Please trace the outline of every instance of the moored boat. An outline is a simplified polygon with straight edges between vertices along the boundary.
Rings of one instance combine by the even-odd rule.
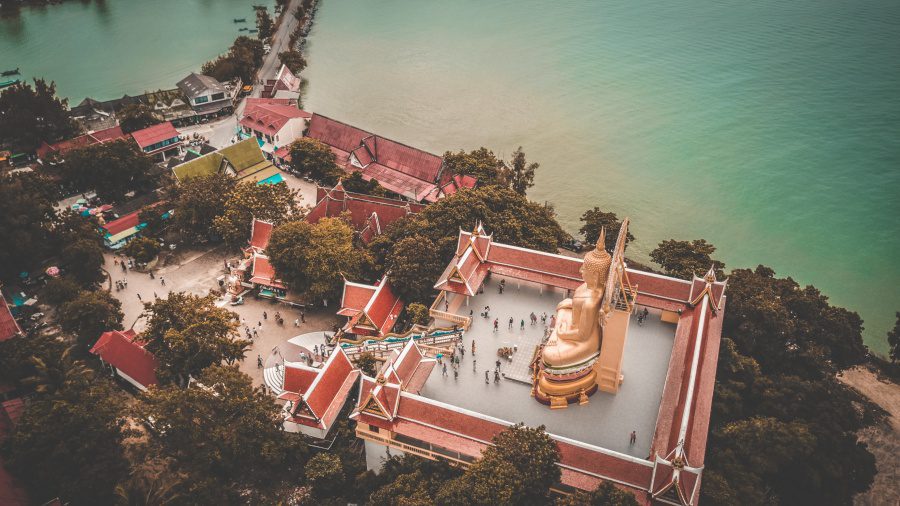
[[[12,70],[3,71],[0,75],[6,77],[6,76],[19,75],[20,73],[20,68],[18,67]]]
[[[15,79],[13,80],[9,80],[0,82],[0,89],[8,87],[19,83],[20,81],[19,79]]]
[[[246,22],[246,18],[235,18],[233,19],[234,23],[242,23]]]

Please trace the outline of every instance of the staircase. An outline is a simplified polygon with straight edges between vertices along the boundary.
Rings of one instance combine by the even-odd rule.
[[[283,391],[284,379],[284,368],[280,365],[275,366],[264,369],[264,381],[267,386],[272,392],[276,396],[280,395]]]

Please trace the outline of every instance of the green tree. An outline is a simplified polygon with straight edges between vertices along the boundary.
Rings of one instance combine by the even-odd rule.
[[[336,162],[336,156],[327,145],[316,139],[304,137],[291,144],[290,148],[292,169],[315,180],[323,185],[334,185],[344,173]]]
[[[384,188],[380,186],[376,179],[372,179],[367,181],[363,178],[362,173],[358,171],[355,171],[348,177],[343,178],[342,183],[345,190],[349,192],[371,195],[378,196],[385,196],[386,192]]]
[[[245,83],[254,83],[257,69],[261,66],[265,54],[262,41],[245,36],[239,36],[226,54],[204,64],[201,70],[203,74],[213,77],[220,81],[229,81],[238,77]]]
[[[119,140],[112,142],[92,145],[67,152],[65,161],[61,166],[62,176],[80,191],[94,190],[102,200],[118,202],[124,199],[126,193],[133,191],[146,191],[154,188],[159,178],[159,171],[155,166],[151,158],[140,151],[135,144],[124,140]]]
[[[161,250],[160,245],[158,241],[150,238],[141,236],[133,239],[129,242],[122,251],[126,255],[133,258],[137,263],[145,263],[149,262],[155,258]]]
[[[92,288],[106,277],[102,270],[103,260],[103,249],[92,240],[86,238],[77,240],[64,246],[60,254],[61,261],[70,276],[84,287]]]
[[[273,35],[275,26],[273,19],[269,14],[266,8],[256,8],[256,24],[258,32],[258,38],[261,40],[268,40]]]
[[[44,141],[51,143],[72,137],[79,133],[79,126],[69,117],[67,99],[57,98],[55,83],[35,78],[33,86],[25,82],[4,89],[0,95],[0,137],[16,151],[32,152]]]
[[[713,266],[717,275],[720,279],[723,275],[725,264],[711,257],[717,248],[703,239],[688,241],[671,240],[663,240],[650,254],[651,260],[662,267],[666,275],[684,279],[691,279],[693,275],[701,276]]]
[[[893,329],[887,333],[887,338],[890,348],[890,356],[891,360],[896,361],[900,360],[900,312],[896,313],[897,320]]]
[[[469,467],[462,476],[447,483],[438,493],[436,499],[437,504],[518,505],[543,505],[549,501],[550,487],[559,481],[561,472],[557,464],[560,458],[559,450],[555,442],[546,434],[544,426],[530,428],[520,424],[508,428],[493,438],[493,445],[482,451],[482,458]]]
[[[236,181],[232,176],[213,174],[212,175],[195,177],[184,180],[174,189],[174,227],[189,243],[205,239],[210,239],[213,232],[213,224],[215,219],[225,214],[227,199],[236,186]]]
[[[279,61],[284,65],[287,66],[290,71],[296,75],[303,71],[306,67],[307,63],[301,52],[296,50],[288,50],[278,54]]]
[[[267,492],[285,481],[294,479],[302,470],[308,454],[305,439],[301,436],[285,437],[281,427],[283,420],[281,407],[260,389],[253,387],[251,378],[239,371],[236,366],[213,365],[195,376],[197,382],[184,390],[173,385],[150,389],[138,410],[144,418],[152,417],[158,430],[151,434],[151,444],[160,458],[171,459],[175,471],[189,476],[185,493],[191,503],[202,504],[274,503],[273,498],[261,498],[254,495]]]
[[[158,358],[160,364],[156,374],[162,383],[174,383],[182,387],[186,385],[190,376],[196,377],[207,367],[225,362],[232,365],[235,361],[243,359],[251,341],[240,339],[237,332],[238,316],[227,309],[216,307],[214,296],[202,297],[182,292],[171,292],[167,299],[158,299],[151,303],[145,303],[144,315],[147,319],[147,326],[142,335],[147,341],[146,348]]]
[[[81,381],[53,395],[36,397],[29,402],[8,443],[7,461],[9,468],[26,487],[32,501],[41,504],[58,496],[66,504],[108,504],[112,502],[113,488],[128,468],[121,441],[130,433],[124,429],[122,414],[124,410],[120,395],[111,388],[107,380]],[[88,479],[99,475],[104,479]]]
[[[83,291],[73,300],[62,305],[59,310],[58,321],[63,330],[75,334],[80,344],[89,346],[93,344],[103,332],[123,329],[122,322],[124,315],[121,310],[121,302],[104,290],[96,291]]]
[[[509,186],[504,164],[493,152],[484,147],[467,152],[461,150],[457,153],[445,152],[443,156],[443,168],[453,174],[473,176],[477,178],[479,185],[484,186],[490,185]]]
[[[430,318],[428,307],[420,303],[415,302],[407,305],[406,310],[412,324],[425,325],[429,324]]]
[[[168,222],[163,217],[163,215],[166,211],[166,207],[162,207],[159,205],[147,207],[139,211],[139,222],[144,225],[142,231],[146,236],[159,235]]]
[[[172,463],[172,459],[152,458],[140,460],[130,468],[129,477],[115,486],[115,503],[120,506],[165,506],[184,503],[187,499],[185,491],[189,477],[186,473],[174,471]]]
[[[54,394],[73,386],[77,387],[90,382],[94,379],[94,371],[86,366],[83,361],[76,359],[76,346],[70,346],[57,355],[52,355],[44,357],[38,356],[30,356],[30,361],[34,368],[34,374],[24,379],[22,383],[38,394],[45,395]]]
[[[353,229],[342,218],[324,218],[314,225],[301,221],[294,221],[275,228],[266,251],[278,276],[293,289],[305,293],[313,300],[336,298],[342,289],[344,277],[351,279],[357,278],[364,271],[364,265],[370,261],[367,252],[355,247],[353,243]]]
[[[67,302],[74,300],[82,290],[81,286],[76,282],[68,277],[57,277],[49,280],[43,289],[42,300],[54,306],[59,306]]]
[[[141,103],[137,103],[124,106],[117,114],[122,131],[127,134],[135,131],[140,130],[161,122],[162,118],[151,109],[148,105]]]
[[[604,481],[598,488],[589,493],[580,492],[561,498],[556,499],[555,506],[638,506],[638,503],[634,495],[618,488],[610,482]]]
[[[259,185],[252,182],[239,183],[226,195],[223,214],[213,219],[213,225],[216,232],[225,240],[226,244],[234,247],[246,244],[250,235],[252,222],[254,218],[271,222],[277,225],[291,220],[299,212],[297,191],[290,189],[285,182],[274,184]]]
[[[588,245],[592,245],[596,244],[602,228],[606,227],[606,237],[605,246],[607,250],[611,252],[614,250],[616,241],[622,224],[615,213],[601,211],[597,206],[584,212],[580,219],[583,224],[579,230]],[[626,235],[626,246],[635,239],[630,230]]]
[[[9,279],[18,276],[21,271],[29,272],[40,266],[40,262],[53,250],[53,227],[56,217],[53,205],[57,198],[49,180],[35,173],[14,174],[0,175],[0,242],[3,246],[0,250],[0,278]]]
[[[433,298],[434,291],[433,284],[446,267],[446,263],[441,257],[437,245],[429,238],[417,235],[405,238],[396,243],[387,261],[393,289],[404,301],[411,302],[426,303]]]
[[[355,365],[365,374],[372,377],[375,377],[377,373],[378,361],[372,352],[364,352],[359,354],[354,361]]]
[[[342,487],[344,480],[344,475],[343,466],[340,459],[336,455],[329,453],[318,453],[307,461],[305,469],[305,475],[307,483],[311,485],[313,496],[321,499],[337,497],[341,495]]]
[[[509,184],[510,188],[517,193],[524,196],[529,188],[533,187],[535,173],[539,166],[538,162],[528,164],[521,146],[512,154],[512,159],[509,167],[507,171]]]

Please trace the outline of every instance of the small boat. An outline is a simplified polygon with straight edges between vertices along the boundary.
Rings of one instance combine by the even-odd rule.
[[[0,75],[6,77],[6,76],[19,75],[20,73],[20,68],[16,67],[18,68],[11,70],[3,71]]]
[[[15,85],[19,83],[20,81],[19,79],[15,79],[13,80],[9,80],[1,82],[0,83],[0,89]]]
[[[244,31],[248,31],[248,28],[244,27],[240,28],[239,27],[239,31],[243,32]]]
[[[235,18],[233,19],[234,23],[242,23],[246,22],[246,18]]]
[[[258,29],[252,29],[247,33],[258,33]]]

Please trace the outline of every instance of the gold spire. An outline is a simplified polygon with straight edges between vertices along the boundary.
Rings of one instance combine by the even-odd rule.
[[[708,283],[711,284],[716,282],[715,264],[714,266],[713,264],[705,275],[703,279]]]
[[[601,230],[595,249],[590,252],[585,256],[583,265],[585,280],[590,276],[595,276],[599,287],[605,285],[609,272],[612,261],[610,254],[605,250],[605,239],[606,235],[605,226]]]

